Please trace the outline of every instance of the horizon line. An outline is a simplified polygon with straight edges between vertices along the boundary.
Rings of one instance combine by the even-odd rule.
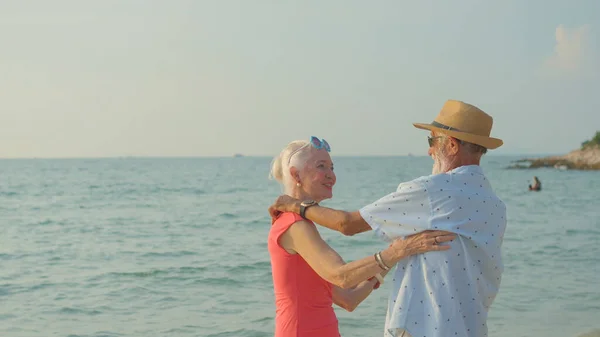
[[[258,155],[188,155],[190,156],[182,155],[124,155],[102,156],[67,156],[63,157],[59,156],[50,156],[46,157],[42,156],[38,157],[0,157],[0,160],[63,160],[86,159],[216,159],[233,158],[237,159],[246,158],[273,158],[273,155],[267,155],[262,154]],[[428,155],[402,154],[341,154],[339,155],[332,155],[332,157],[415,157],[429,157]],[[564,153],[504,153],[496,154],[487,152],[486,157],[519,156],[523,156],[527,157],[534,156],[544,156],[561,155]]]

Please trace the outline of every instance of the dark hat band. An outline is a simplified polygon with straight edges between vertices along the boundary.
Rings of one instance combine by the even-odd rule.
[[[430,124],[433,126],[443,129],[452,131],[456,131],[461,132],[461,130],[455,128],[439,123],[435,121],[434,121]]]

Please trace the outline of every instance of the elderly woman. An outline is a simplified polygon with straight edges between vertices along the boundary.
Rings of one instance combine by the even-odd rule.
[[[439,244],[453,239],[454,235],[448,232],[436,231],[425,232],[393,241],[388,248],[362,259],[347,264],[322,238],[313,222],[303,217],[305,209],[323,200],[332,198],[332,189],[336,182],[332,159],[329,154],[330,148],[326,141],[311,136],[310,141],[294,141],[288,144],[272,162],[271,174],[282,186],[286,194],[301,200],[310,200],[303,203],[300,214],[288,212],[279,214],[273,222],[268,239],[268,247],[271,259],[276,308],[275,337],[339,337],[338,323],[332,303],[352,312],[367,296],[383,282],[383,277],[398,261],[411,255],[434,251],[447,250],[448,246]]]

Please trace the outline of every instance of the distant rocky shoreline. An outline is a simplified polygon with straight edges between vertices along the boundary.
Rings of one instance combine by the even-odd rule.
[[[510,169],[524,169],[547,168],[553,168],[563,170],[600,170],[600,145],[584,147],[583,149],[575,150],[563,156],[552,156],[540,158],[526,158],[515,161],[514,164],[508,167]]]

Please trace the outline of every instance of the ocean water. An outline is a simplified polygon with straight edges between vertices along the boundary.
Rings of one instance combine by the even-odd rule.
[[[0,160],[0,337],[65,336],[159,336],[261,337],[273,335],[274,307],[270,267],[266,244],[270,222],[266,209],[280,191],[276,182],[267,180],[270,158],[241,158]],[[541,169],[534,171],[504,169],[515,157],[487,156],[482,165],[498,194],[508,206],[508,224],[503,249],[505,269],[500,292],[490,311],[489,323],[490,337],[551,337],[600,336],[600,173]],[[327,206],[354,210],[394,190],[398,183],[431,172],[431,160],[426,157],[334,157],[338,179],[333,199],[325,202]],[[350,314],[336,308],[343,337],[382,336],[389,285],[385,283]],[[321,234],[347,261],[370,255],[386,245],[369,233],[348,237],[323,228]],[[544,190],[538,193],[526,191],[534,174],[541,178]]]

